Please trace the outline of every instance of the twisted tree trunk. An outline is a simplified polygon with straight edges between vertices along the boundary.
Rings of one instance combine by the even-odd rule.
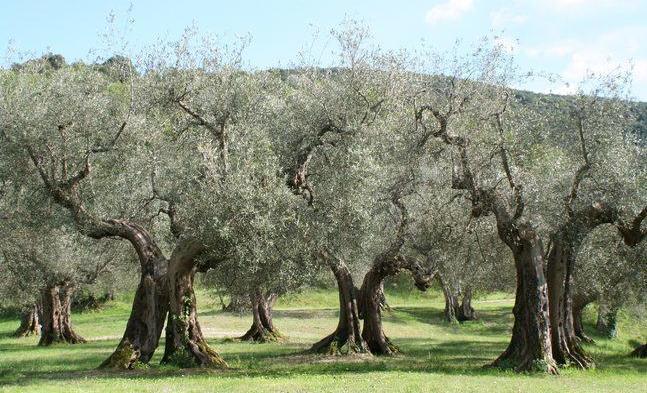
[[[315,353],[336,354],[342,354],[363,353],[368,352],[368,348],[361,334],[359,314],[355,288],[351,273],[347,266],[342,260],[326,255],[324,256],[336,279],[339,293],[339,321],[335,331],[312,346],[309,351]]]
[[[475,310],[471,305],[472,295],[472,290],[470,286],[467,286],[459,309],[458,318],[459,322],[474,320],[478,320],[477,314]]]
[[[381,311],[381,305],[384,301],[382,286],[385,278],[396,274],[404,269],[409,270],[413,276],[416,286],[419,290],[424,291],[428,288],[436,272],[423,268],[415,259],[398,255],[392,255],[391,250],[377,256],[372,267],[365,276],[360,291],[360,307],[364,322],[362,336],[372,354],[379,355],[391,355],[400,351],[384,333],[382,324]]]
[[[517,284],[515,304],[513,308],[514,322],[511,340],[506,350],[493,362],[492,366],[504,368],[513,368],[517,371],[526,371],[539,370],[554,374],[557,374],[557,367],[552,355],[549,313],[549,304],[546,281],[544,275],[543,250],[540,240],[535,232],[528,226],[522,226],[519,231],[516,243],[512,249],[516,268]]]
[[[91,174],[90,156],[86,154],[84,163],[77,173],[72,175],[65,172],[60,177],[49,171],[42,158],[42,154],[32,144],[27,144],[25,148],[29,156],[53,201],[69,211],[79,232],[91,238],[98,239],[109,237],[118,237],[128,240],[134,248],[139,258],[141,274],[140,282],[136,291],[131,312],[123,337],[112,355],[101,364],[101,368],[131,369],[138,363],[148,363],[157,347],[168,309],[167,286],[165,276],[168,262],[150,235],[143,227],[127,220],[105,219],[94,215],[86,209],[79,189],[81,182]],[[111,146],[100,146],[98,151],[110,151],[128,123],[124,121],[119,128]],[[64,131],[64,126],[59,126],[59,130]],[[62,162],[66,164],[64,156]]]
[[[588,368],[593,366],[593,361],[584,351],[581,347],[577,335],[572,296],[573,286],[573,274],[575,257],[572,253],[572,249],[563,243],[562,239],[555,237],[548,257],[547,276],[549,295],[552,348],[553,356],[558,365],[573,364],[580,368]],[[577,323],[581,323],[581,316]]]
[[[445,302],[444,315],[446,322],[454,324],[458,323],[459,301],[458,296],[454,292],[450,285],[444,280],[439,273],[438,278],[442,288]]]
[[[578,329],[583,336],[581,321],[581,312],[583,305],[576,310],[574,303],[574,276],[576,257],[583,241],[593,229],[602,224],[614,222],[618,216],[615,209],[601,202],[597,202],[574,212],[570,205],[567,207],[568,221],[557,230],[551,237],[553,245],[548,256],[547,276],[550,301],[550,313],[553,356],[559,365],[573,364],[580,368],[588,368],[594,365],[592,360],[581,347],[578,337]]]
[[[14,333],[14,337],[25,337],[33,335],[39,335],[41,327],[39,321],[39,313],[38,304],[36,303],[23,310],[21,314],[21,322],[19,327]]]
[[[72,326],[71,319],[71,298],[74,291],[73,287],[65,284],[57,284],[46,287],[42,292],[42,334],[38,345],[43,346],[48,346],[55,343],[66,343],[71,344],[84,343],[87,341],[75,332]]]
[[[239,340],[256,342],[260,343],[281,341],[283,337],[273,325],[272,309],[277,297],[274,293],[265,297],[258,287],[250,296],[252,307],[253,322],[250,328]]]
[[[109,220],[102,223],[103,232],[90,234],[94,237],[118,236],[129,240],[138,254],[141,272],[140,281],[136,290],[130,315],[122,338],[112,355],[101,364],[99,368],[132,369],[139,363],[148,363],[157,348],[168,310],[168,281],[166,276],[168,262],[151,236],[143,227],[131,222],[119,220]]]
[[[169,299],[170,305],[166,333],[165,352],[161,363],[176,365],[180,367],[196,367],[226,368],[227,365],[220,355],[208,345],[203,335],[197,318],[196,301],[194,290],[194,278],[197,268],[195,259],[202,251],[202,246],[189,241],[185,241],[177,246],[171,257],[168,272],[169,288]]]
[[[444,316],[446,321],[453,324],[470,320],[476,320],[477,316],[475,311],[471,304],[472,294],[471,287],[468,286],[465,290],[462,300],[460,298],[461,292],[460,287],[456,290],[439,275],[438,276],[442,288],[445,301]]]

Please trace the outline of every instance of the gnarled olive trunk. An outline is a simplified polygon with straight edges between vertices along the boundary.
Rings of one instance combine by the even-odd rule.
[[[169,289],[169,311],[166,332],[165,352],[161,363],[176,365],[180,367],[201,367],[226,368],[227,365],[220,355],[208,345],[203,335],[197,318],[196,301],[194,290],[194,278],[197,268],[195,259],[202,250],[201,246],[190,241],[186,241],[177,246],[170,260],[168,271]]]
[[[74,291],[73,287],[64,284],[47,286],[42,292],[41,308],[42,330],[41,337],[38,345],[43,346],[47,346],[56,343],[66,343],[71,344],[84,343],[87,341],[75,332],[72,326],[71,319],[71,299]]]
[[[377,355],[389,355],[397,353],[399,350],[390,340],[385,334],[383,330],[381,314],[381,306],[383,299],[382,283],[385,278],[398,272],[392,268],[391,264],[386,261],[381,261],[374,264],[372,268],[366,273],[360,292],[360,297],[362,313],[364,321],[362,336],[371,353]]]
[[[39,321],[39,310],[38,305],[36,303],[22,310],[21,315],[21,322],[19,327],[14,333],[14,337],[25,337],[33,335],[39,335],[41,327]]]
[[[444,315],[446,322],[451,323],[458,323],[458,319],[457,316],[459,308],[459,301],[458,297],[455,292],[448,283],[445,281],[439,273],[438,278],[442,288],[445,302]]]
[[[313,345],[309,351],[314,353],[337,354],[342,354],[363,353],[368,352],[368,348],[361,334],[360,320],[356,292],[351,273],[346,264],[341,260],[326,256],[326,259],[336,279],[339,293],[339,319],[337,327],[334,332]]]
[[[118,220],[108,220],[106,233],[128,239],[137,252],[140,264],[140,281],[136,290],[130,315],[122,338],[112,355],[101,364],[99,368],[133,369],[138,363],[148,363],[157,348],[168,310],[168,284],[166,274],[168,262],[151,236],[143,227],[130,222]]]
[[[98,239],[117,237],[128,240],[134,248],[139,258],[141,277],[123,337],[112,355],[101,364],[101,368],[131,369],[139,362],[148,363],[157,347],[168,309],[167,286],[165,275],[168,262],[148,232],[141,226],[127,220],[111,219],[104,219],[96,216],[86,209],[79,188],[80,183],[90,175],[91,171],[90,161],[86,155],[85,165],[75,175],[59,180],[45,169],[39,153],[32,145],[26,145],[27,151],[53,201],[69,211],[79,232],[91,238]],[[123,122],[117,137],[127,124]]]
[[[424,291],[428,288],[436,272],[429,269],[424,269],[415,259],[396,254],[391,250],[379,255],[375,259],[372,267],[365,275],[360,292],[360,308],[364,321],[362,332],[362,336],[372,354],[379,355],[389,355],[397,353],[399,350],[384,333],[382,324],[381,307],[384,301],[383,284],[384,279],[395,274],[404,269],[409,270],[414,278],[415,284],[419,290]]]
[[[515,263],[517,283],[515,304],[513,308],[514,320],[511,340],[506,350],[493,362],[491,366],[506,368],[513,368],[517,371],[541,370],[550,373],[557,373],[557,367],[552,356],[549,314],[549,304],[546,281],[544,275],[543,250],[540,240],[531,228],[526,227],[520,231],[512,250]]]
[[[444,316],[445,320],[449,323],[457,323],[472,320],[476,320],[477,316],[475,311],[471,304],[472,296],[472,292],[471,287],[467,286],[461,302],[460,297],[460,287],[457,291],[438,274],[438,278],[442,288],[445,301]]]
[[[459,322],[474,320],[478,319],[477,313],[471,304],[472,296],[472,290],[470,286],[467,286],[464,293],[462,301],[459,308],[458,318]]]
[[[577,330],[581,328],[581,306],[577,311],[574,302],[574,276],[576,257],[583,241],[593,229],[602,224],[615,222],[617,214],[614,208],[601,202],[597,202],[574,212],[569,204],[567,208],[568,219],[551,237],[553,245],[548,256],[547,277],[548,283],[553,357],[559,365],[573,364],[580,368],[588,368],[594,365],[592,360],[580,346]]]
[[[252,314],[253,318],[251,328],[243,335],[239,339],[245,341],[260,342],[259,343],[280,341],[283,337],[273,325],[272,310],[277,298],[275,294],[264,296],[261,290],[257,288],[254,292],[250,294],[250,298],[252,305]]]
[[[547,279],[549,298],[552,347],[553,357],[558,365],[573,364],[580,368],[588,368],[593,366],[593,361],[580,346],[580,341],[577,336],[574,315],[572,292],[574,288],[573,276],[575,260],[573,241],[562,237],[567,235],[559,232],[557,236],[553,237],[553,245],[548,256]]]

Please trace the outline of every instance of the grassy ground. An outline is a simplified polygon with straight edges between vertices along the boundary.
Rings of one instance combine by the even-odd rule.
[[[474,303],[481,320],[457,326],[446,325],[442,320],[442,299],[438,292],[407,295],[387,294],[393,311],[385,315],[385,331],[404,352],[396,357],[340,358],[300,354],[309,345],[331,332],[336,324],[336,292],[315,291],[280,299],[275,314],[275,323],[289,338],[284,344],[254,344],[234,342],[227,339],[241,335],[248,327],[251,318],[219,312],[219,306],[204,293],[200,293],[201,324],[212,345],[225,357],[232,369],[227,371],[183,370],[158,365],[163,344],[148,368],[129,372],[98,372],[95,367],[111,353],[119,339],[129,313],[129,303],[117,301],[98,312],[90,312],[73,316],[77,331],[90,341],[86,344],[41,348],[36,346],[37,338],[15,339],[9,336],[19,323],[16,319],[0,319],[0,391],[148,391],[161,392],[184,391],[294,391],[348,391],[529,392],[647,392],[647,361],[626,357],[634,341],[645,341],[647,328],[623,314],[620,319],[620,338],[609,341],[595,336],[597,344],[586,347],[598,363],[597,369],[586,371],[566,369],[559,376],[523,375],[481,368],[504,350],[509,338],[512,302],[505,295],[491,296]]]

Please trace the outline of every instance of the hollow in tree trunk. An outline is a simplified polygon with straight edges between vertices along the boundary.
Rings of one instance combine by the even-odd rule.
[[[574,318],[573,298],[574,282],[573,278],[575,259],[573,241],[564,239],[568,234],[558,232],[558,236],[553,236],[553,245],[548,255],[547,280],[549,298],[552,347],[552,355],[558,365],[572,364],[579,368],[586,369],[594,366],[593,360],[584,352],[576,333],[576,326]]]
[[[250,294],[250,299],[252,306],[252,314],[253,318],[251,327],[239,340],[262,343],[281,341],[283,338],[279,331],[273,326],[272,310],[277,298],[275,294],[264,295],[258,287],[255,291]]]
[[[511,247],[515,263],[517,280],[516,297],[513,309],[514,321],[511,340],[506,350],[491,364],[495,367],[513,368],[517,371],[529,371],[536,370],[556,374],[557,367],[552,355],[547,287],[544,275],[543,250],[540,240],[534,230],[527,225],[522,225],[519,229],[518,236],[507,238],[512,239],[516,237],[515,244]]]
[[[41,327],[39,321],[39,313],[38,306],[36,303],[22,310],[21,315],[21,322],[19,327],[14,333],[14,337],[25,337],[33,335],[39,335]]]
[[[162,360],[163,364],[170,364],[181,367],[195,367],[226,368],[227,364],[217,352],[208,345],[203,335],[197,318],[196,301],[194,290],[194,279],[197,268],[195,259],[202,250],[202,247],[192,242],[187,242],[178,246],[171,257],[168,270],[169,290],[169,309],[166,333],[165,353]]]
[[[71,309],[72,295],[74,291],[73,287],[64,284],[58,285],[48,285],[42,292],[42,331],[40,340],[38,345],[43,346],[47,346],[56,343],[66,343],[71,344],[84,343],[87,341],[75,332],[72,326],[71,319]]]
[[[368,352],[368,348],[361,334],[358,304],[356,296],[357,291],[354,285],[351,273],[346,264],[342,260],[326,255],[323,256],[331,269],[336,279],[339,293],[339,319],[337,327],[334,332],[313,345],[308,352],[339,355],[343,354],[362,353]]]
[[[107,226],[103,232],[91,236],[99,238],[103,236],[118,236],[129,240],[137,252],[140,264],[140,281],[136,290],[131,311],[122,339],[115,350],[99,367],[101,368],[132,369],[139,363],[145,364],[149,362],[157,348],[168,310],[168,281],[166,275],[168,262],[150,234],[141,226],[131,222],[120,220],[107,220],[103,225]]]

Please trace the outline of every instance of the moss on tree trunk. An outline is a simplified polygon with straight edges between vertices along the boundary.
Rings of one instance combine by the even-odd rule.
[[[197,318],[197,308],[194,290],[194,279],[196,271],[196,264],[195,259],[201,251],[201,246],[188,241],[177,247],[171,258],[168,271],[170,304],[166,332],[166,344],[162,363],[183,367],[227,368],[227,364],[221,356],[207,344]]]
[[[239,338],[242,341],[248,341],[260,343],[282,341],[283,337],[279,331],[274,327],[272,313],[274,304],[276,300],[276,294],[264,295],[260,288],[258,288],[250,294],[250,299],[252,306],[252,325],[244,335]]]

